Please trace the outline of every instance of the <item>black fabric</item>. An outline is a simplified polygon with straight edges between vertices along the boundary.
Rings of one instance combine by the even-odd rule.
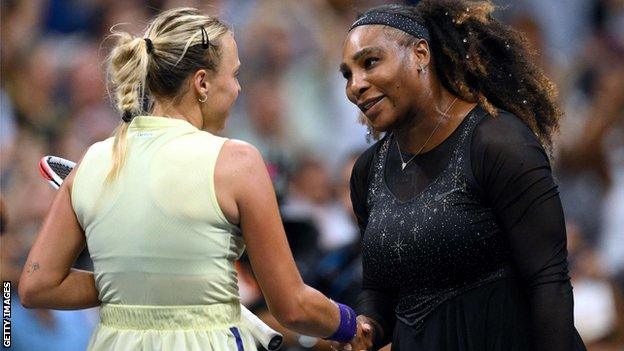
[[[457,129],[465,128],[469,119],[477,119],[465,140],[461,140],[457,131],[432,151],[416,157],[402,173],[396,145],[388,136],[368,149],[356,162],[351,179],[351,193],[354,210],[365,241],[368,231],[370,247],[362,250],[386,254],[384,262],[369,263],[364,255],[363,289],[357,311],[378,321],[385,334],[385,340],[377,340],[377,346],[389,341],[392,334],[398,350],[515,350],[516,338],[527,341],[534,350],[585,350],[573,326],[573,299],[567,270],[565,226],[557,189],[552,177],[548,158],[536,138],[525,124],[513,115],[503,112],[496,117],[488,115],[478,106]],[[392,260],[392,252],[384,248],[380,232],[371,229],[370,221],[379,221],[381,216],[372,210],[370,188],[375,182],[375,163],[385,142],[387,157],[382,167],[383,183],[400,204],[413,199],[414,211],[420,211],[424,203],[419,200],[440,192],[455,150],[466,150],[462,157],[456,157],[458,164],[463,164],[463,176],[468,184],[464,190],[452,194],[456,205],[421,219],[423,223],[444,228],[455,227],[460,235],[449,243],[440,241],[436,251],[435,241],[442,232],[427,232],[413,236],[409,243],[410,252],[404,253],[406,267],[401,267],[401,261]],[[452,264],[452,256],[460,259],[477,255],[498,262],[490,262],[489,269],[510,267],[515,277],[502,274],[493,279],[483,279],[483,271],[469,272]],[[503,245],[499,255],[492,255],[474,244],[475,233],[465,232],[466,218],[472,218],[490,228],[487,238],[497,237],[490,245]],[[405,295],[420,303],[423,293],[420,288],[409,283],[423,276],[429,276],[427,282],[437,294],[455,286],[456,294],[426,299],[422,306],[416,304],[410,314],[403,311],[400,302]],[[417,277],[405,277],[421,266],[427,267],[432,260],[438,263],[435,274],[427,271],[419,272]],[[376,271],[396,269],[403,275],[382,277]],[[384,215],[395,215],[395,221],[404,221],[406,216],[397,212]],[[477,199],[476,203],[461,204],[461,195],[468,199]],[[474,340],[488,340],[486,346],[475,346]],[[387,205],[384,211],[396,211],[400,208]],[[413,319],[422,319],[422,325],[410,324]],[[470,240],[462,251],[460,242]],[[384,266],[390,260],[396,267]],[[469,287],[471,279],[478,283]],[[464,291],[456,288],[468,285]]]
[[[421,332],[415,333],[412,328],[398,321],[394,330],[393,350],[408,350],[417,351],[421,350],[438,351],[473,350],[491,350],[524,351],[530,350],[529,316],[526,300],[522,295],[515,279],[502,279],[471,290],[448,301],[440,306],[428,317],[428,321]],[[488,311],[482,311],[485,305]],[[488,337],[483,337],[486,332]]]
[[[402,159],[399,155],[399,148],[395,139],[393,137],[386,160],[386,165],[384,173],[385,180],[393,195],[401,201],[407,201],[420,193],[439,176],[449,163],[452,153],[454,147],[458,137],[457,128],[455,132],[441,144],[434,149],[426,153],[416,156],[401,151]],[[402,160],[409,163],[403,171],[399,170]],[[410,165],[415,162],[417,166]]]
[[[350,30],[358,26],[365,25],[386,25],[398,29],[411,35],[417,38],[424,39],[428,41],[430,40],[429,32],[426,27],[413,19],[403,15],[394,13],[378,12],[369,12],[355,21],[351,27]]]
[[[403,189],[408,189],[410,184],[405,182],[396,183],[399,188],[392,190],[385,176],[389,169],[398,169],[401,176],[408,172],[398,168],[398,164],[389,162],[388,156],[395,150],[396,140],[391,136],[385,138],[373,160],[373,180],[369,187],[367,198],[370,219],[362,239],[363,267],[369,277],[387,288],[399,290],[395,311],[397,318],[402,322],[417,329],[421,328],[427,316],[442,303],[466,291],[492,281],[513,275],[508,263],[509,255],[492,211],[481,200],[478,187],[472,179],[470,170],[466,167],[467,149],[462,147],[470,137],[475,125],[484,114],[474,114],[464,120],[439,148],[450,150],[450,155],[438,174],[432,174],[432,182],[420,184],[425,187],[411,198],[398,193]],[[437,160],[434,166],[441,164]]]

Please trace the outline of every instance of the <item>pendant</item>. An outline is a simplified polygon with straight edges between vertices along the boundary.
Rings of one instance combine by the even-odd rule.
[[[406,162],[402,162],[402,170],[404,170],[406,168],[407,164]]]

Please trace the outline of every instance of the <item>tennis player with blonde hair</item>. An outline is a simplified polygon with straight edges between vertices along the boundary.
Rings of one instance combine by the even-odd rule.
[[[214,135],[221,129],[240,90],[237,74],[240,65],[236,44],[230,29],[217,18],[207,16],[192,7],[165,11],[152,20],[143,37],[134,37],[126,33],[116,33],[119,40],[109,59],[109,72],[115,102],[123,120],[113,137],[92,145],[60,188],[29,255],[18,286],[21,303],[32,308],[76,309],[100,306],[101,321],[89,344],[90,350],[256,350],[251,337],[240,325],[240,308],[236,274],[233,264],[246,246],[255,273],[271,311],[281,324],[299,333],[345,342],[356,336],[355,314],[351,308],[331,301],[322,294],[304,284],[294,263],[280,219],[274,191],[261,156],[252,145]],[[70,269],[73,262],[87,244],[94,264],[94,273]]]

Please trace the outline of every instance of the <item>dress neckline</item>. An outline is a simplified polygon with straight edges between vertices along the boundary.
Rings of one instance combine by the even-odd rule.
[[[464,116],[462,120],[448,136],[437,145],[433,148],[425,152],[422,152],[415,157],[416,160],[431,153],[438,149],[439,149],[447,143],[454,138],[454,137],[463,126],[466,122],[466,120],[470,118],[473,114],[477,112],[480,107],[478,103]],[[415,156],[415,154],[407,152],[401,151],[402,157],[411,157]],[[391,133],[389,137],[393,140],[391,141],[396,143],[394,133]]]
[[[395,142],[394,135],[389,135],[384,142],[386,147],[382,147],[382,152],[377,156],[381,158],[378,162],[382,165],[378,171],[379,173],[381,186],[390,194],[393,200],[402,205],[408,204],[420,199],[436,185],[452,165],[460,146],[461,132],[466,128],[470,120],[474,119],[480,110],[479,105],[476,105],[463,119],[453,131],[450,135],[434,148],[424,153],[417,155],[412,163],[412,167],[419,162],[418,160],[431,155],[447,146],[448,143],[455,143],[450,148],[451,155],[439,174],[436,175],[430,183],[425,186],[422,190],[408,199],[402,200],[390,189],[386,177],[386,170],[388,158],[393,143]]]

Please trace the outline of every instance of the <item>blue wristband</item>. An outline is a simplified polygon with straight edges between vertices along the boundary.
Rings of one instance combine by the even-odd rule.
[[[339,307],[340,315],[340,323],[338,329],[329,337],[325,339],[332,340],[345,343],[351,341],[355,337],[357,330],[357,326],[356,315],[353,309],[346,305],[339,303],[335,303]]]

